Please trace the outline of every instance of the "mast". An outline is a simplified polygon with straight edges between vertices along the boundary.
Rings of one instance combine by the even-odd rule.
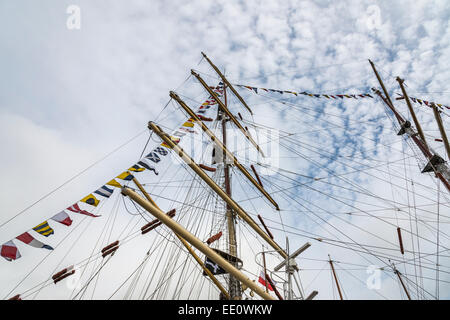
[[[228,250],[230,255],[237,257],[237,246],[235,224],[235,214],[229,204],[226,204],[226,212],[228,239]],[[241,284],[231,273],[229,276],[229,294],[232,300],[242,300],[242,295]],[[227,154],[224,148],[222,156],[223,161],[225,190],[226,194],[231,198],[232,196],[231,185],[230,166],[227,162]],[[218,120],[221,120],[222,132],[222,139],[225,149],[227,145],[227,128],[226,124],[228,120],[223,110],[218,109]],[[228,85],[224,84],[224,103],[227,108],[227,98],[226,89]]]
[[[400,86],[404,97],[406,102],[412,118],[417,129],[418,133],[427,149],[428,149],[424,133],[416,116],[414,110],[412,106],[409,98],[403,84],[405,80],[400,78],[401,77],[397,77],[396,79]]]
[[[435,172],[436,175],[443,183],[450,193],[450,170],[443,159],[436,152],[426,145],[426,144],[420,137],[412,127],[410,122],[405,120],[396,109],[393,104],[381,78],[378,73],[373,62],[369,60],[373,70],[383,90],[385,96],[383,97],[382,93],[377,89],[373,89],[382,100],[392,111],[400,124],[401,128],[399,135],[407,134],[414,142],[428,161],[428,163],[422,171],[423,172]]]
[[[329,263],[331,267],[333,275],[337,288],[340,298],[340,300],[343,300],[343,296],[340,287],[335,270],[334,268],[333,261],[332,262],[330,255],[329,258]]]

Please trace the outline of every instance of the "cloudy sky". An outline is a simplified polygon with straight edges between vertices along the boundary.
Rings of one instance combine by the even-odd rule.
[[[228,76],[233,83],[287,90],[327,93],[364,93],[377,83],[366,59],[374,60],[392,95],[399,90],[394,77],[405,77],[409,95],[449,105],[450,101],[448,62],[450,58],[450,3],[446,1],[228,1],[221,3],[206,1],[107,1],[5,0],[0,2],[0,139],[2,147],[0,172],[4,182],[0,187],[0,223],[4,223],[45,195],[133,138],[129,143],[39,203],[1,227],[0,242],[5,242],[49,216],[48,212],[57,212],[97,187],[139,158],[148,137],[147,121],[157,119],[174,129],[184,118],[175,113],[172,105],[164,108],[169,99],[168,92],[175,89],[198,102],[204,98],[196,82],[188,78],[191,68],[201,70],[206,80],[212,82],[213,70],[201,60],[201,51],[205,52]],[[396,137],[393,127],[380,102],[365,101],[325,105],[317,101],[288,99],[286,103],[300,104],[307,109],[293,119],[286,107],[272,100],[281,96],[260,97],[242,90],[242,95],[252,103],[254,112],[258,109],[261,123],[291,132],[305,131],[309,128],[325,130],[324,135],[303,135],[304,154],[314,154],[306,145],[321,146],[334,157],[318,160],[326,169],[321,174],[342,173],[354,169],[335,161],[340,154],[388,158],[389,152],[382,147],[382,135],[400,151],[404,145]],[[8,271],[0,276],[2,296],[6,295],[34,265],[22,256],[18,273],[11,264],[0,260],[0,268]],[[384,190],[380,182],[364,176],[351,176],[382,197],[396,198],[390,190]],[[66,11],[71,4],[80,8],[80,29],[69,29],[66,24],[71,15]],[[306,162],[291,162],[289,168],[307,175],[314,175],[315,167]],[[425,128],[434,126],[431,110],[421,108],[418,114]],[[327,199],[303,189],[293,193],[317,204]],[[312,221],[285,217],[289,223],[313,231]],[[342,194],[355,201],[370,201],[352,192]],[[375,125],[358,125],[358,121],[366,123],[377,117],[385,117]],[[432,138],[439,136],[434,127],[427,132]],[[326,185],[326,192],[336,195],[337,189]],[[400,298],[398,287],[389,298]],[[444,154],[443,146],[438,144],[432,147]],[[333,298],[332,293],[324,294],[321,298]],[[442,297],[449,298],[448,286]],[[356,139],[363,134],[370,140]],[[398,105],[406,116],[406,107]],[[426,181],[436,188],[433,179]],[[387,231],[395,242],[393,232]],[[332,130],[338,124],[341,130]]]

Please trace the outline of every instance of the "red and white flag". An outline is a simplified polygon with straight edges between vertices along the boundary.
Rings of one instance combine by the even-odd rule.
[[[86,215],[93,217],[99,217],[99,215],[95,215],[85,210],[81,210],[77,203],[76,203],[70,207],[67,208],[67,210],[77,213],[78,213]]]
[[[0,255],[9,261],[15,260],[21,257],[21,255],[17,248],[13,242],[14,241],[10,240],[2,245],[1,247],[0,245]]]
[[[72,223],[72,221],[70,217],[65,211],[61,211],[61,212],[52,217],[51,219],[67,226],[70,226]]]
[[[273,291],[273,289],[269,282],[268,281],[266,282],[266,280],[265,275],[263,271],[261,271],[260,276],[258,282],[265,286],[266,288],[266,284],[267,282],[267,288],[272,291]]]
[[[23,233],[15,238],[31,246],[38,248],[44,248],[49,250],[53,250],[54,249],[50,246],[43,243],[38,240],[37,240],[27,232]]]

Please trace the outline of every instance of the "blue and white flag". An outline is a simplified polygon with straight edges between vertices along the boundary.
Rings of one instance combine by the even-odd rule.
[[[144,157],[146,158],[156,163],[157,163],[161,160],[159,156],[154,152],[150,152],[147,156]]]
[[[112,194],[114,190],[109,188],[105,186],[102,186],[102,187],[95,191],[94,193],[98,194],[107,198],[109,198]]]

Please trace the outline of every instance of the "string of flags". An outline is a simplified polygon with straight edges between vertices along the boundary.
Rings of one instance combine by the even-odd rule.
[[[326,94],[310,93],[305,91],[299,92],[285,90],[271,89],[264,88],[260,87],[254,87],[245,85],[235,84],[237,86],[242,88],[246,88],[255,93],[258,93],[258,90],[268,92],[275,92],[281,94],[287,93],[288,94],[292,94],[296,96],[301,95],[318,98],[323,98],[339,100],[340,99],[351,99],[374,98],[371,94],[367,93],[355,94]],[[431,108],[434,103],[440,110],[445,110],[443,108],[450,109],[449,106],[413,97],[410,97],[410,100],[421,105],[425,105]],[[405,98],[401,94],[397,94],[400,96],[395,99],[400,100]],[[373,91],[376,88],[372,88]]]
[[[164,157],[168,155],[170,147],[163,142],[135,164],[96,190],[86,196],[77,202],[32,228],[32,230],[44,237],[49,237],[55,233],[54,229],[48,224],[54,221],[69,227],[73,221],[67,211],[88,216],[94,218],[101,217],[81,208],[78,202],[81,202],[96,208],[102,200],[102,198],[108,199],[113,193],[116,188],[122,188],[122,186],[116,179],[124,180],[125,182],[133,180],[133,174],[147,170],[152,171],[155,175],[159,174],[155,165],[159,163]],[[31,229],[26,231],[14,239],[9,240],[0,246],[0,255],[8,261],[19,259],[21,255],[13,240],[18,240],[32,247],[53,250],[54,248],[34,238],[31,233]],[[197,133],[192,129],[194,126],[194,119],[189,118],[181,127],[174,131],[170,137],[172,141],[176,144],[180,142],[182,137],[188,134]],[[212,106],[218,104],[211,95],[196,111],[197,116],[207,122],[209,118],[204,117],[206,113]],[[217,87],[210,87],[220,98],[223,94],[223,84],[221,81]],[[95,196],[100,196],[100,199]]]
[[[449,109],[450,109],[450,107],[449,106],[433,102],[429,102],[429,101],[413,97],[409,97],[409,99],[415,103],[419,103],[418,104],[427,106],[431,108],[432,108],[433,103],[435,105],[442,110],[444,110],[444,108]],[[397,95],[399,95],[400,96],[395,99],[400,100],[404,99],[405,98],[401,95],[397,93]]]
[[[236,84],[236,86],[249,89],[251,91],[258,93],[258,90],[268,92],[276,92],[282,94],[286,93],[296,95],[294,96],[302,95],[319,98],[336,99],[336,100],[341,99],[349,98],[350,99],[373,98],[372,94],[367,93],[357,94],[324,94],[310,93],[305,91],[299,92],[284,90],[270,89],[258,87],[254,87],[245,85]]]

